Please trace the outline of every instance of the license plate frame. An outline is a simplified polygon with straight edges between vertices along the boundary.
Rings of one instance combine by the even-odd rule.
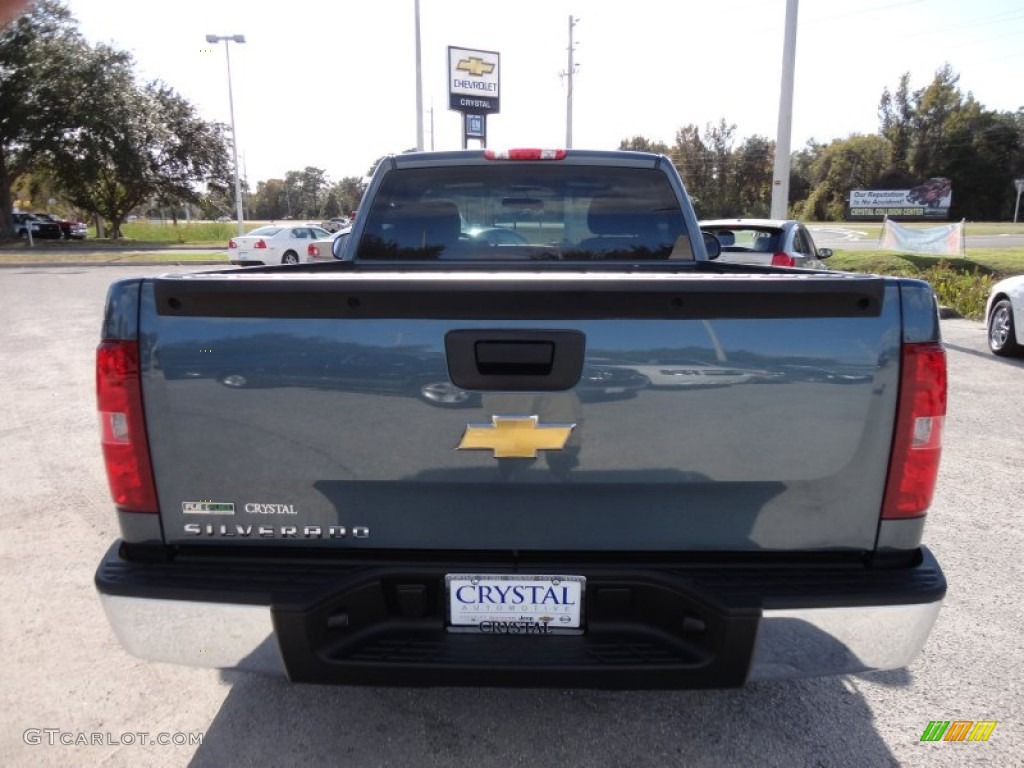
[[[445,575],[446,627],[449,632],[500,635],[549,635],[582,634],[585,630],[585,609],[586,577],[579,575],[553,574],[475,574],[458,573]]]

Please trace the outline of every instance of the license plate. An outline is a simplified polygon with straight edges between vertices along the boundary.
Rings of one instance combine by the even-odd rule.
[[[248,254],[249,253],[240,251],[238,254],[238,258],[241,260],[246,259],[248,259]]]
[[[497,575],[451,574],[446,576],[446,591],[448,598],[448,630],[452,632],[491,634],[522,634],[527,635],[576,634],[582,633],[583,601],[585,590],[585,577],[566,575]]]

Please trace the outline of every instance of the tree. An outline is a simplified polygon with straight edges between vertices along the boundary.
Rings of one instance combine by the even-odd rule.
[[[251,214],[253,218],[267,220],[275,220],[283,218],[288,214],[285,185],[284,179],[270,179],[257,182],[256,192],[251,203]]]
[[[701,218],[738,215],[739,205],[737,190],[733,186],[734,162],[732,147],[737,126],[721,119],[718,124],[707,124],[702,134],[697,125],[690,124],[679,129],[676,133],[675,142],[667,153],[680,172]]]
[[[665,143],[658,141],[653,141],[641,135],[636,135],[629,139],[624,139],[620,142],[619,149],[624,150],[648,152],[667,155],[669,154],[669,148]]]
[[[880,132],[890,143],[889,169],[905,169],[908,165],[910,147],[913,131],[913,120],[914,110],[911,103],[909,87],[909,73],[905,73],[901,76],[895,95],[890,94],[889,89],[884,87],[878,110],[881,128]]]
[[[77,81],[80,96],[72,106],[75,128],[67,132],[59,146],[47,150],[47,160],[68,199],[81,208],[94,212],[111,221],[111,237],[120,237],[120,226],[127,214],[151,197],[160,205],[175,208],[186,202],[200,203],[197,185],[206,181],[224,185],[229,174],[227,150],[222,126],[199,119],[190,103],[165,84],[156,81],[140,87],[135,82],[131,55],[102,44],[81,49],[71,78]]]
[[[67,75],[73,65],[74,52],[84,45],[70,11],[56,0],[38,0],[31,8],[8,26],[0,30],[0,239],[9,237],[11,231],[12,185],[22,176],[35,168],[40,155],[59,143],[64,132],[73,122],[67,108],[75,97],[73,85]]]
[[[357,210],[367,186],[361,178],[357,177],[344,177],[341,181],[337,182],[333,190],[339,202],[340,209],[342,214],[347,215],[353,211]]]
[[[794,206],[795,215],[800,218],[823,221],[828,220],[842,220],[845,215],[850,190],[856,188],[873,188],[888,166],[890,155],[889,141],[879,135],[858,135],[854,134],[845,139],[836,139],[826,146],[819,148],[807,169],[810,185],[810,192],[807,198]]]
[[[677,130],[674,143],[669,151],[669,156],[679,172],[700,215],[707,218],[707,212],[704,208],[704,193],[710,188],[711,175],[708,161],[709,153],[701,137],[699,128],[694,124],[690,124]]]
[[[880,131],[891,143],[889,168],[875,182],[886,188],[904,189],[913,186],[930,177],[947,177],[954,183],[951,216],[990,219],[1010,217],[1013,194],[1012,181],[1024,171],[1024,127],[1019,114],[999,113],[986,109],[969,93],[963,94],[958,87],[959,77],[949,64],[944,64],[926,87],[911,92],[907,73],[902,76],[895,97],[884,89],[879,107]]]
[[[735,151],[732,162],[733,172],[732,185],[735,191],[736,210],[746,217],[767,217],[770,212],[771,189],[774,167],[775,142],[765,137],[755,135],[746,139]]]

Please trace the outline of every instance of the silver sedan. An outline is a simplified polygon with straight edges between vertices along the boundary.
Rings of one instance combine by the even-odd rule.
[[[824,260],[832,256],[831,249],[816,247],[809,231],[801,222],[793,220],[743,219],[720,219],[700,222],[700,230],[716,235],[722,247],[718,261],[729,263],[821,269],[827,269]]]

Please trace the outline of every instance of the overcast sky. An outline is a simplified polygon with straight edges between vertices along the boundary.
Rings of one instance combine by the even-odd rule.
[[[615,149],[621,139],[639,134],[671,144],[680,126],[725,120],[736,125],[738,140],[754,134],[776,137],[786,0],[625,0],[488,0],[478,3],[420,0],[426,148],[461,149],[461,121],[448,107],[447,46],[495,51],[500,54],[501,112],[487,119],[490,147],[565,145],[568,29],[570,15],[579,18],[574,34],[578,69],[574,89],[573,146]],[[85,36],[133,52],[141,78],[164,80],[188,98],[206,119],[229,122],[224,43],[210,50],[205,34],[245,34],[248,43],[230,46],[239,147],[250,184],[310,165],[325,169],[332,180],[364,174],[376,157],[416,146],[414,0],[375,0],[371,2],[188,0],[152,4],[129,0],[69,0]],[[1015,110],[1024,104],[1024,6],[1017,0],[862,0],[800,0],[792,146],[877,130],[877,104],[884,86],[894,91],[901,73],[910,71],[913,87],[924,87],[947,60],[961,76],[960,85],[990,109]]]

